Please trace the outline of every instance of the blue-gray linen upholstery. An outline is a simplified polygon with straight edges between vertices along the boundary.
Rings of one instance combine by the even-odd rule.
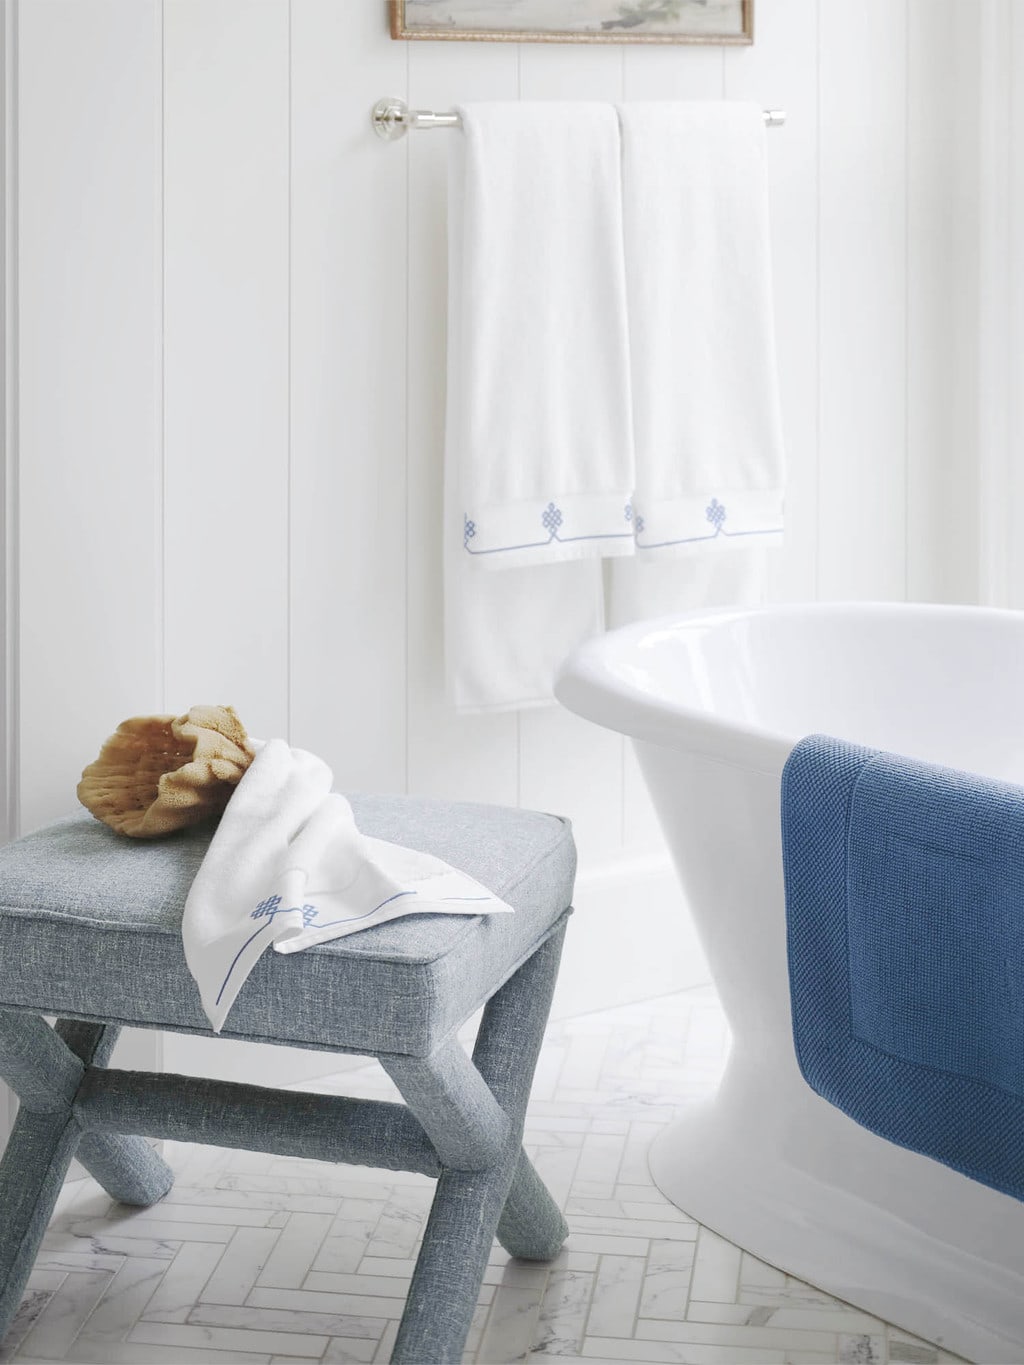
[[[408,797],[354,796],[351,800],[357,824],[364,833],[433,854],[468,873],[515,907],[515,914],[480,917],[412,915],[291,955],[267,952],[255,967],[233,1007],[221,1036],[342,1051],[426,1056],[527,959],[570,903],[576,855],[568,821],[529,811]],[[184,1031],[210,1031],[180,945],[183,902],[209,842],[210,830],[188,831],[157,841],[128,841],[90,817],[59,821],[0,850],[0,1004],[36,1009],[49,1014]]]
[[[393,1365],[457,1365],[462,1353],[494,1235],[512,1256],[550,1261],[567,1236],[566,1222],[520,1146],[527,1101],[554,986],[575,868],[575,851],[567,822],[530,812],[402,798],[354,798],[356,821],[365,832],[435,854],[469,873],[515,906],[515,915],[460,917],[409,916],[294,955],[265,954],[245,984],[223,1032],[230,1037],[374,1054],[396,1083],[406,1105],[262,1088],[230,1082],[107,1068],[120,1024],[210,1032],[183,957],[180,934],[182,906],[210,833],[192,832],[154,843],[131,844],[90,819],[68,819],[0,850],[0,1074],[21,1098],[19,1113],[0,1167],[0,1339],[14,1316],[70,1161],[75,1153],[114,1199],[145,1207],[166,1195],[174,1175],[143,1137],[166,1137],[426,1173],[437,1178],[436,1191],[391,1357]],[[486,1000],[471,1061],[452,1032]],[[68,1015],[50,1029],[41,1014]]]

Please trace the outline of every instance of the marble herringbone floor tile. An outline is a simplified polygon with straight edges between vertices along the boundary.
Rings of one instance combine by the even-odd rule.
[[[686,1217],[654,1188],[646,1167],[649,1143],[685,1102],[714,1087],[727,1054],[728,1034],[713,991],[700,989],[552,1025],[541,1060],[525,1134],[526,1147],[570,1223],[571,1239],[557,1260],[547,1267],[512,1261],[496,1246],[490,1258],[467,1346],[465,1365],[582,1360],[595,1365],[950,1365],[955,1358],[768,1266]],[[422,1176],[172,1143],[164,1150],[178,1177],[172,1192],[152,1209],[132,1211],[113,1203],[90,1179],[64,1189],[19,1313],[0,1351],[0,1362],[132,1365],[344,1365],[382,1365],[389,1359],[434,1186]],[[304,1088],[395,1099],[391,1083],[375,1063]]]

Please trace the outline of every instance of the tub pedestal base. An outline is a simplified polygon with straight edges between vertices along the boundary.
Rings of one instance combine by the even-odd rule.
[[[869,1313],[965,1357],[991,1365],[1019,1365],[1024,1358],[1024,1257],[1020,1243],[1021,1204],[943,1166],[880,1140],[812,1093],[793,1068],[796,1084],[759,1095],[756,1067],[735,1065],[736,1051],[717,1095],[672,1124],[653,1142],[648,1163],[654,1180],[666,1197],[686,1214],[757,1257]]]

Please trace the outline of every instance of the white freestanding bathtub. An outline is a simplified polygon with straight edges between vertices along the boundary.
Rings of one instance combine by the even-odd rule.
[[[1024,1363],[1024,1204],[870,1133],[813,1092],[800,1075],[792,1042],[779,819],[781,769],[797,738],[816,732],[1024,784],[1024,613],[975,608],[850,603],[710,611],[646,622],[598,637],[581,647],[563,668],[556,695],[573,712],[632,737],[686,892],[732,1032],[732,1049],[719,1091],[664,1132],[650,1152],[652,1174],[665,1195],[694,1218],[772,1264],[974,1361]]]

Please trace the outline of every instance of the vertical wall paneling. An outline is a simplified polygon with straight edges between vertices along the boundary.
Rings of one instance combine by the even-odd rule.
[[[518,799],[517,747],[518,725],[516,714],[458,716],[445,696],[443,655],[442,526],[447,258],[446,251],[446,193],[447,139],[458,135],[453,129],[409,133],[408,293],[407,358],[408,487],[407,520],[409,574],[407,584],[408,656],[408,777],[410,791],[514,805]],[[408,42],[408,98],[411,106],[442,110],[476,99],[514,99],[517,93],[519,45],[502,43]],[[394,155],[396,147],[380,146],[379,156]]]
[[[287,0],[165,0],[165,391],[165,690],[168,709],[177,711],[197,702],[231,702],[253,733],[263,736],[287,734],[289,657],[288,607],[289,79]]]
[[[1011,509],[1008,497],[1011,441],[1010,408],[1012,315],[1011,292],[1007,287],[1008,271],[1013,255],[1011,189],[1013,140],[1010,54],[1013,6],[1010,0],[982,0],[979,60],[979,303],[977,335],[979,390],[979,469],[978,473],[979,599],[990,605],[1008,604]]]
[[[970,103],[949,96],[968,85],[977,58],[976,21],[965,22],[963,7],[954,0],[909,0],[907,100],[908,120],[907,213],[908,258],[907,263],[907,594],[911,599],[958,600],[973,595],[976,575],[975,410],[977,271],[973,246],[977,239],[976,160],[977,117]]]
[[[25,830],[75,809],[75,784],[103,740],[124,716],[159,708],[158,639],[159,352],[160,72],[159,5],[153,0],[55,0],[18,6],[18,282],[20,801]]]
[[[166,692],[168,709],[180,710],[197,701],[231,702],[257,736],[287,736],[291,637],[289,626],[290,69],[288,0],[165,0],[165,384]],[[169,1033],[164,1042],[167,1069],[274,1085],[324,1072],[324,1062],[313,1054]]]
[[[0,221],[0,300],[2,360],[0,367],[0,432],[4,457],[0,469],[0,534],[3,540],[0,556],[0,684],[3,690],[0,700],[0,841],[12,839],[17,827],[17,795],[16,760],[17,716],[15,654],[17,595],[16,490],[17,442],[17,372],[16,121],[15,8],[11,0],[4,0],[0,8],[0,107],[3,119],[3,134],[0,138],[0,185],[3,197],[3,212]],[[3,1127],[3,1111],[0,1107],[0,1132]]]
[[[1012,0],[985,0],[981,3],[979,169],[980,306],[978,311],[979,447],[979,592],[982,601],[992,605],[1024,607],[1024,479],[1019,452],[1024,430],[1024,255],[1019,241],[1024,217],[1024,173],[1021,169],[1021,152],[1024,147],[1024,104],[1016,75],[1024,58],[1024,21]]]
[[[623,47],[623,97],[628,100],[719,99],[723,93],[725,48],[695,45],[634,45]]]
[[[820,500],[819,593],[826,598],[901,598],[906,586],[905,517],[906,467],[907,226],[906,209],[906,5],[886,0],[865,0],[856,7],[826,3],[819,5],[820,165]]]
[[[7,322],[16,321],[17,498],[18,807],[23,831],[76,809],[75,788],[81,770],[121,718],[160,707],[159,653],[160,281],[160,21],[157,0],[56,0],[17,6],[16,307]],[[160,1035],[128,1029],[115,1052],[116,1065],[159,1067]]]
[[[784,543],[780,552],[769,555],[770,597],[775,600],[807,600],[815,597],[818,524],[818,306],[818,86],[817,77],[818,9],[804,0],[775,0],[757,9],[756,43],[750,48],[732,48],[725,53],[725,92],[728,99],[753,100],[763,108],[784,107],[788,119],[783,127],[767,129],[765,142],[769,185],[778,366],[787,464]]]
[[[16,823],[15,799],[16,795],[14,743],[18,721],[14,693],[14,614],[16,599],[14,576],[16,571],[15,520],[13,503],[16,438],[16,272],[15,204],[16,200],[16,162],[14,157],[16,101],[14,86],[14,6],[7,0],[0,2],[0,108],[3,112],[3,134],[0,138],[0,185],[4,201],[0,227],[0,298],[2,361],[0,368],[0,428],[3,456],[0,466],[0,533],[3,541],[0,553],[0,682],[4,691],[0,701],[0,841],[6,842],[14,836]],[[14,1116],[15,1099],[5,1084],[0,1082],[0,1152],[5,1145]]]
[[[1019,75],[1024,68],[1024,19],[1019,6],[1014,6],[1011,16],[1010,43],[1007,58],[1011,71],[1016,78],[1010,82],[1010,114],[1011,142],[1009,163],[1011,180],[1009,202],[1010,232],[1013,254],[1009,266],[1008,281],[1011,304],[1012,332],[1010,338],[1011,371],[1010,376],[1010,420],[1011,448],[1015,455],[1010,465],[1011,479],[1008,493],[1013,520],[1009,542],[1009,569],[1006,596],[1007,604],[1019,609],[1024,608],[1024,461],[1020,457],[1021,445],[1024,440],[1024,245],[1021,240],[1024,227],[1024,102]]]
[[[951,80],[941,95],[948,107],[946,126],[952,150],[953,233],[943,283],[951,292],[951,341],[956,359],[951,373],[950,424],[953,433],[948,481],[942,468],[924,472],[924,481],[937,481],[947,494],[942,509],[941,543],[930,559],[937,579],[925,583],[925,570],[917,570],[909,591],[912,597],[930,593],[938,599],[970,603],[979,601],[978,474],[979,347],[978,340],[980,285],[979,243],[981,222],[979,156],[981,137],[981,102],[979,79],[981,60],[981,23],[976,7],[955,6],[950,22],[955,47]],[[962,103],[949,99],[951,87],[965,91]],[[910,554],[916,556],[913,529],[910,525]]]
[[[623,97],[624,63],[625,48],[617,45],[580,45],[573,50],[568,61],[569,50],[564,44],[524,43],[519,47],[519,97],[523,100],[587,100],[616,102]]]
[[[410,142],[386,146],[372,132],[368,112],[380,96],[406,91],[406,44],[389,41],[384,5],[339,5],[336,0],[303,0],[292,5],[291,80],[291,725],[293,742],[320,754],[332,765],[339,789],[402,791],[406,784],[406,474],[405,469],[407,164]]]

